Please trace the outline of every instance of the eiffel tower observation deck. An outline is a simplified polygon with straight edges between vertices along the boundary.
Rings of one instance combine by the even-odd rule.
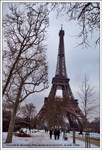
[[[83,113],[79,107],[78,104],[78,100],[74,98],[69,82],[70,80],[67,76],[66,66],[65,61],[64,42],[64,37],[65,33],[62,26],[61,25],[61,30],[59,32],[59,42],[58,53],[56,69],[55,73],[55,77],[53,77],[52,82],[52,86],[49,94],[48,97],[45,98],[44,103],[44,104],[39,112],[36,117],[40,122],[46,120],[46,116],[49,118],[52,114],[54,111],[52,110],[53,112],[49,111],[49,116],[48,114],[46,115],[46,114],[49,104],[51,105],[55,105],[56,102],[58,102],[56,107],[60,105],[63,105],[63,108],[62,108],[65,112],[63,113],[66,113],[66,116],[69,122],[71,127],[73,126],[73,117],[75,121],[76,119],[76,123],[81,130],[84,123],[85,117]],[[62,92],[62,97],[61,99],[56,97],[57,90],[59,90],[59,88]],[[54,109],[54,107],[52,106],[48,108],[50,109]],[[59,115],[63,112],[59,112],[59,114],[57,115]],[[58,121],[57,119],[56,124],[57,126]],[[66,101],[66,103],[64,106],[64,102]],[[53,102],[52,100],[53,98]],[[53,119],[53,116],[52,117]]]

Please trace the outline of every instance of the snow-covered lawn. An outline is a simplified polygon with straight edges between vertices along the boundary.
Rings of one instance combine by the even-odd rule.
[[[5,148],[35,148],[33,147],[39,148],[37,147],[41,148],[44,147],[48,148],[52,147],[56,148],[55,147],[61,148],[59,147],[70,148],[68,147],[77,148],[84,148],[85,146],[85,142],[81,141],[76,139],[76,143],[74,145],[73,143],[73,139],[69,136],[72,136],[72,132],[68,133],[67,132],[68,140],[65,141],[63,138],[63,133],[61,133],[60,138],[59,140],[55,140],[53,135],[52,134],[52,139],[50,139],[49,134],[49,132],[45,132],[44,130],[40,130],[39,132],[33,132],[31,133],[32,137],[18,137],[13,135],[13,138],[12,143],[5,143],[6,138],[7,134],[8,133],[3,132],[2,139],[3,140],[2,147]],[[98,146],[94,145],[91,144],[91,148],[99,148]]]
[[[100,134],[98,133],[90,132],[89,135],[90,133],[90,138],[96,139],[100,139]],[[85,137],[85,132],[83,132],[83,135],[80,135],[79,132],[76,131],[76,136],[79,137]]]

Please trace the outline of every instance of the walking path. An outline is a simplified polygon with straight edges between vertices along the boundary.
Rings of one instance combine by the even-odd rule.
[[[97,146],[100,146],[100,140],[90,138],[90,144],[93,144]],[[80,140],[85,142],[85,137],[76,137],[76,139]],[[71,136],[70,136],[71,138],[73,137]]]

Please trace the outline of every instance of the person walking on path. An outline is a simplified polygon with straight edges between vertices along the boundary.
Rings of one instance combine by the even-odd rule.
[[[52,128],[50,131],[50,139],[52,139]]]
[[[57,139],[59,139],[60,135],[60,130],[58,128],[57,133]]]
[[[57,131],[55,128],[54,135],[56,141]]]

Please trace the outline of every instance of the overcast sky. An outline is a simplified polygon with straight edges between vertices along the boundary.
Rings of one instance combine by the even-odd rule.
[[[80,91],[79,87],[81,84],[82,80],[86,74],[88,76],[89,82],[93,84],[94,87],[95,85],[96,98],[98,98],[98,102],[96,103],[99,103],[99,46],[95,47],[94,43],[97,38],[95,37],[97,37],[99,33],[95,32],[97,33],[93,34],[93,38],[90,37],[89,42],[90,40],[90,45],[93,47],[89,47],[86,49],[82,49],[82,46],[76,48],[76,46],[82,41],[79,39],[77,39],[75,35],[76,35],[80,32],[80,28],[75,21],[69,21],[71,22],[66,21],[66,17],[58,17],[60,18],[56,19],[56,13],[55,12],[51,13],[49,18],[50,20],[50,25],[48,31],[48,35],[49,37],[46,42],[48,46],[46,47],[48,48],[47,52],[49,71],[49,89],[37,94],[36,94],[29,96],[25,102],[33,101],[38,111],[41,108],[44,103],[44,97],[47,97],[51,89],[52,83],[51,85],[52,79],[55,75],[57,60],[58,51],[59,41],[59,31],[61,28],[61,24],[63,24],[63,29],[65,32],[64,41],[65,53],[65,57],[67,73],[68,78],[70,78],[70,84],[73,94],[76,99],[80,97],[78,97],[78,96],[77,92]],[[79,105],[81,108],[80,100],[79,98],[79,100]]]
[[[88,78],[90,83],[91,83],[95,86],[96,98],[98,98],[97,104],[98,102],[99,104],[99,62],[100,52],[99,45],[98,45],[95,47],[94,43],[99,33],[97,32],[93,34],[93,37],[91,37],[91,34],[89,39],[91,47],[89,47],[86,49],[82,49],[82,46],[78,47],[76,47],[81,41],[80,39],[76,38],[76,36],[80,31],[80,27],[78,26],[76,21],[69,21],[71,22],[66,21],[66,17],[62,16],[58,18],[56,18],[56,12],[52,12],[49,17],[50,25],[48,29],[48,39],[46,40],[47,48],[47,57],[49,69],[48,75],[49,81],[49,88],[40,93],[30,95],[24,102],[24,103],[28,103],[33,102],[36,107],[37,111],[39,111],[43,105],[44,103],[44,97],[47,97],[51,89],[52,83],[51,85],[52,79],[55,75],[57,60],[58,51],[59,41],[59,31],[61,28],[61,24],[63,24],[63,29],[65,33],[64,40],[65,53],[65,57],[67,73],[68,78],[70,78],[70,85],[75,99],[77,99],[79,98],[77,92],[80,91],[79,86],[80,84],[81,86],[81,82],[85,75],[87,75]],[[7,11],[7,5],[4,5],[4,7],[3,11]],[[79,107],[80,105],[80,98],[79,101]]]

